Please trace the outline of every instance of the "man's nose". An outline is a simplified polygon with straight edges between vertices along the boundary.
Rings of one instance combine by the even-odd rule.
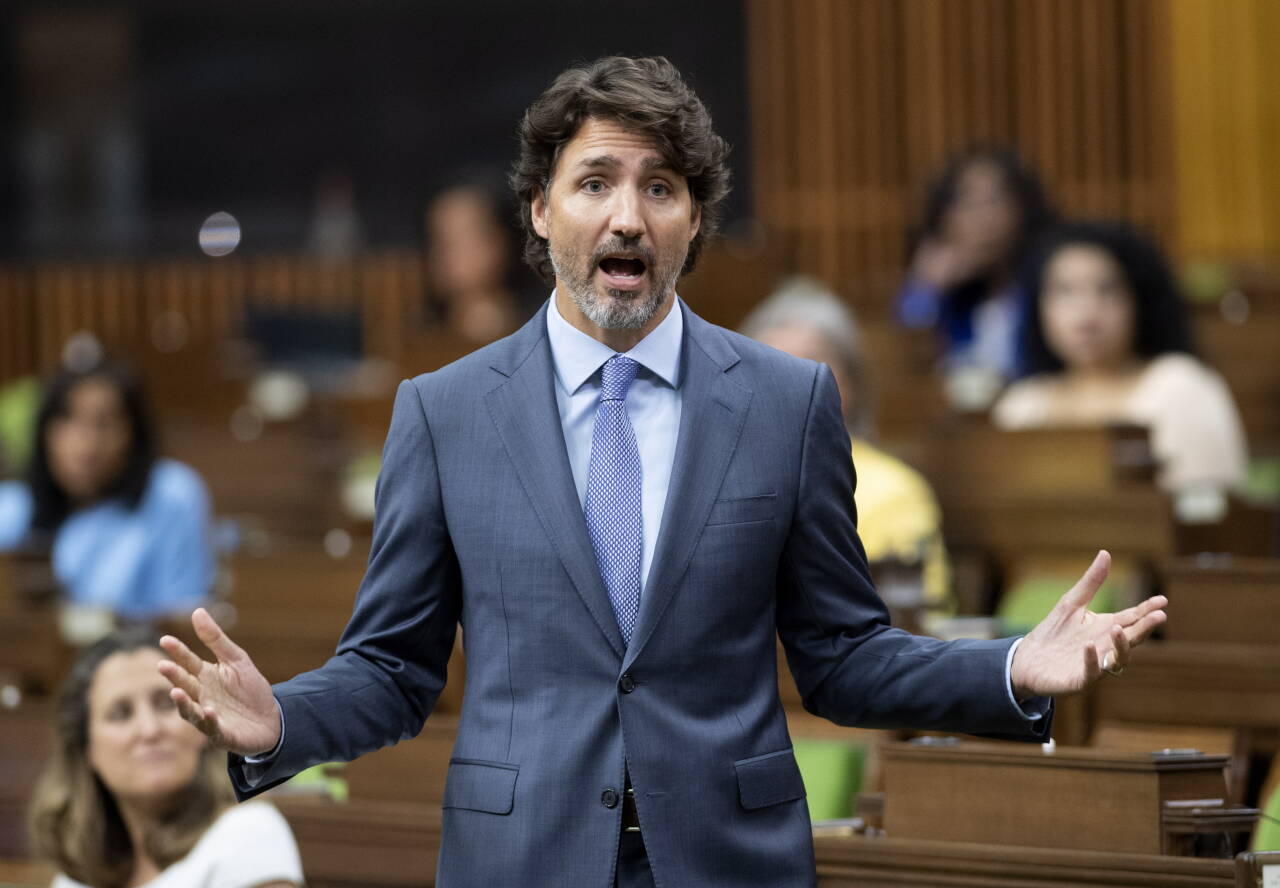
[[[630,188],[619,188],[615,192],[611,208],[610,230],[612,234],[628,239],[636,238],[644,233],[644,222],[640,195]]]

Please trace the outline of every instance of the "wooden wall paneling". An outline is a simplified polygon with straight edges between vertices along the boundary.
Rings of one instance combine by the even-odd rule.
[[[196,329],[206,331],[212,336],[219,336],[223,331],[212,328],[209,321],[208,302],[208,265],[200,260],[185,259],[171,261],[166,310],[184,316],[189,324]]]
[[[42,364],[51,368],[59,359],[66,335],[78,329],[76,313],[74,309],[74,293],[70,290],[69,273],[66,269],[55,268],[48,270],[43,282],[46,291],[40,294],[38,313],[44,334],[42,338]]]
[[[748,7],[757,172],[757,214],[785,246],[783,256],[795,270],[823,277],[859,308],[884,313],[903,267],[902,244],[918,211],[923,189],[949,154],[974,143],[1011,143],[1041,171],[1059,204],[1069,213],[1123,215],[1168,231],[1169,146],[1166,109],[1152,107],[1168,101],[1166,51],[1158,45],[1168,7],[1157,0],[1061,0],[1055,3],[1006,0],[917,0],[909,3],[752,0]]]
[[[0,271],[0,382],[27,373],[46,373],[59,363],[66,342],[76,332],[87,331],[98,337],[110,351],[145,358],[136,350],[171,352],[188,345],[198,345],[205,355],[222,338],[239,335],[247,293],[261,304],[283,309],[355,310],[363,314],[369,355],[393,358],[402,351],[405,339],[425,324],[421,304],[425,275],[421,256],[415,249],[383,250],[338,263],[306,256],[288,256],[162,259],[147,261],[117,260],[11,266]]]
[[[1104,159],[1104,142],[1106,138],[1106,121],[1111,115],[1114,96],[1104,90],[1105,68],[1112,59],[1104,43],[1103,13],[1095,0],[1081,0],[1079,40],[1079,57],[1082,92],[1093,100],[1082,103],[1080,120],[1082,157],[1082,170],[1094,170],[1100,175],[1099,179],[1084,182],[1085,196],[1084,203],[1091,215],[1107,214],[1107,197],[1113,186]]]
[[[836,29],[830,26],[836,18],[831,0],[815,0],[812,27],[812,46],[817,88],[813,91],[814,105],[811,111],[813,116],[815,193],[819,207],[819,267],[824,278],[833,279],[839,274],[841,224],[837,210],[842,180],[836,159],[837,145],[836,119],[844,112],[844,103],[838,100],[835,85],[834,37]]]
[[[996,137],[993,115],[994,94],[990,87],[990,70],[994,64],[993,37],[991,26],[993,4],[982,0],[968,0],[966,41],[972,52],[971,62],[964,73],[967,89],[967,101],[964,108],[974,135],[978,140],[989,141]]]
[[[215,262],[207,268],[209,300],[208,305],[208,315],[210,326],[229,332],[237,324],[240,316],[244,287],[243,265],[237,260],[228,261],[225,256],[221,261]]]
[[[822,221],[820,201],[816,186],[818,180],[815,159],[817,137],[815,131],[817,72],[812,44],[814,24],[814,0],[795,6],[796,27],[791,32],[790,56],[795,60],[798,80],[807,86],[796,96],[796,117],[797,131],[805,135],[793,149],[797,160],[794,178],[790,184],[797,194],[804,196],[804,205],[799,207],[792,226],[801,236],[797,242],[797,259],[801,268],[821,273],[820,244],[814,235]]]
[[[1171,74],[1175,101],[1171,103],[1177,151],[1176,165],[1177,199],[1184,209],[1177,232],[1184,252],[1193,256],[1251,258],[1272,257],[1279,247],[1280,182],[1271,159],[1280,122],[1280,103],[1264,61],[1280,33],[1280,16],[1270,0],[1235,0],[1229,4],[1207,0],[1183,0],[1170,6]]]
[[[0,385],[20,376],[35,372],[38,366],[38,349],[39,343],[34,311],[34,298],[30,273],[24,268],[11,268],[0,271],[0,308],[4,313],[5,323],[0,326]]]
[[[1259,91],[1259,112],[1258,141],[1264,148],[1264,156],[1268,162],[1261,164],[1259,189],[1265,196],[1263,226],[1263,253],[1273,258],[1280,249],[1280,164],[1274,163],[1274,153],[1280,142],[1280,90],[1276,90],[1274,75],[1270,75],[1263,83],[1269,85]],[[1280,32],[1280,3],[1262,3],[1257,6],[1256,23],[1253,38],[1268,59],[1273,51]]]
[[[788,92],[784,85],[787,70],[780,57],[778,32],[786,26],[785,8],[774,0],[749,0],[747,16],[749,51],[748,85],[753,99],[751,118],[753,173],[758,215],[763,219],[776,220],[781,211],[777,200],[782,190],[785,169],[787,132],[784,125]]]
[[[904,130],[903,117],[901,13],[896,4],[880,2],[874,5],[874,19],[860,33],[863,49],[862,82],[865,90],[861,101],[869,111],[864,121],[853,121],[865,134],[867,162],[858,178],[870,200],[859,200],[852,196],[846,200],[846,209],[857,212],[856,223],[869,244],[865,262],[860,268],[848,270],[852,281],[857,274],[887,302],[893,283],[885,280],[881,270],[900,262],[903,249],[902,237],[895,237],[892,225],[875,225],[875,219],[894,215],[901,207],[905,153],[901,149]]]

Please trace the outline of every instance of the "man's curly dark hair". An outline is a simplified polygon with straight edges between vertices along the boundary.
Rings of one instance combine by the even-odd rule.
[[[547,193],[559,153],[589,118],[613,121],[627,129],[653,138],[667,163],[687,181],[694,204],[702,210],[699,229],[690,244],[682,274],[691,271],[705,242],[717,232],[722,204],[730,189],[729,145],[713,131],[711,115],[674,66],[664,57],[638,58],[611,56],[565,70],[528,108],[519,127],[520,155],[510,175],[510,182],[519,197],[521,221],[525,234],[524,260],[549,284],[555,281],[547,241],[534,231],[530,204],[539,193]]]

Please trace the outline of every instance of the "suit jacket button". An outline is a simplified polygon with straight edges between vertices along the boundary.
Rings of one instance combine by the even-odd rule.
[[[615,808],[619,802],[619,795],[614,789],[610,788],[602,792],[601,801],[604,806],[609,809]]]
[[[636,684],[634,680],[629,673],[624,673],[621,677],[619,683],[619,687],[622,693],[629,694],[635,690]]]

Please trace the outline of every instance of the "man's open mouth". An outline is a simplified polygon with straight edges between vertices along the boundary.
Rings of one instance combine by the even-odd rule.
[[[600,269],[608,276],[618,279],[636,279],[643,275],[646,269],[645,261],[637,257],[627,256],[607,256],[599,262]]]

